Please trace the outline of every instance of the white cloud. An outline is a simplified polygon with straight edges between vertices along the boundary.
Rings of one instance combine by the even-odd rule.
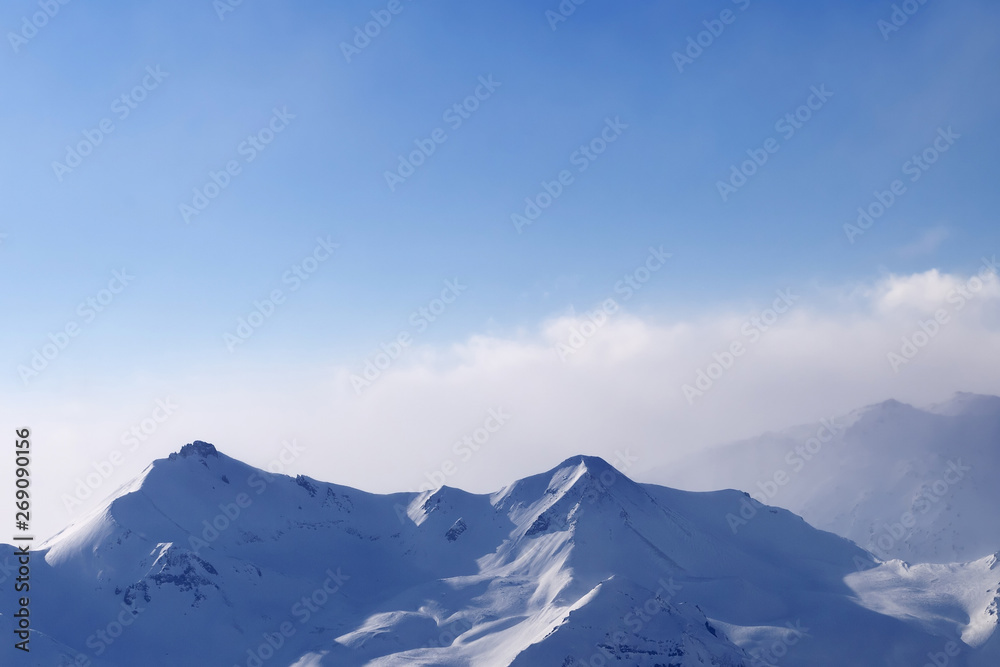
[[[932,312],[943,306],[948,306],[948,297],[955,298],[954,294],[969,289],[965,287],[968,280],[977,276],[967,277],[941,273],[934,269],[923,273],[906,276],[891,275],[881,281],[870,290],[869,294],[874,297],[876,307],[886,313]],[[997,282],[995,277],[985,286],[985,291],[976,295],[992,299],[997,297]]]
[[[413,489],[451,461],[455,468],[447,483],[479,491],[492,490],[518,476],[538,472],[575,453],[591,453],[611,458],[626,447],[641,458],[632,472],[659,465],[696,448],[828,416],[891,397],[920,404],[944,399],[954,390],[1000,393],[1000,288],[994,275],[959,308],[947,299],[969,279],[933,271],[907,276],[890,276],[850,293],[802,292],[798,302],[774,322],[751,343],[745,327],[772,306],[773,295],[752,312],[707,314],[695,321],[647,320],[622,311],[609,316],[580,349],[563,361],[555,349],[591,321],[585,316],[560,316],[540,324],[537,331],[508,337],[479,335],[449,346],[413,348],[359,397],[348,380],[356,366],[322,366],[204,374],[177,379],[170,392],[182,407],[159,434],[133,456],[102,492],[107,492],[155,456],[163,456],[196,437],[213,441],[226,453],[263,466],[280,451],[283,439],[294,438],[307,449],[289,471],[376,491]],[[92,462],[118,446],[118,433],[150,409],[134,397],[144,393],[130,386],[129,397],[116,402],[110,393],[75,399],[65,410],[52,410],[55,398],[20,407],[61,438],[58,456],[51,453],[45,475],[52,506],[39,513],[59,524],[67,516],[57,498]],[[936,310],[944,307],[951,318],[910,362],[894,373],[886,358]],[[746,349],[692,406],[681,391],[735,342],[740,341]],[[482,426],[490,408],[508,412],[511,419],[466,461],[452,445]]]

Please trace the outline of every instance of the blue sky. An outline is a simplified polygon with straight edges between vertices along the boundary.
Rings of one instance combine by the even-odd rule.
[[[282,421],[271,394],[322,367],[357,370],[379,345],[410,327],[409,315],[440,293],[446,280],[457,278],[469,288],[417,342],[443,350],[482,335],[514,340],[537,337],[548,320],[593,308],[657,246],[674,253],[669,266],[623,307],[630,315],[659,326],[702,321],[713,314],[750,311],[789,285],[821,292],[885,279],[889,274],[971,274],[998,242],[996,177],[1000,8],[988,1],[928,2],[886,39],[877,24],[894,12],[889,2],[585,2],[553,29],[545,11],[558,11],[558,2],[441,3],[401,0],[402,10],[348,63],[341,46],[389,3],[243,2],[221,18],[210,0],[153,3],[69,2],[16,51],[10,40],[40,5],[16,0],[0,8],[4,40],[0,68],[6,91],[0,146],[2,304],[8,323],[0,332],[6,360],[0,392],[34,420],[57,419],[80,449],[107,449],[89,429],[100,422],[108,433],[170,387],[199,385],[208,394],[226,391],[215,379],[239,377],[247,406]],[[338,250],[244,345],[229,353],[223,337],[315,247],[318,236],[340,243]],[[16,369],[77,315],[77,304],[99,292],[122,267],[136,279],[27,387]],[[842,228],[898,177],[908,188],[866,234],[849,244]],[[510,218],[566,168],[574,180],[532,225],[517,233]],[[232,159],[242,170],[206,209],[186,223],[178,209]],[[393,192],[383,174],[440,127],[448,138]],[[725,202],[716,184],[772,137],[781,147]],[[115,126],[80,166],[58,178],[52,165],[106,118]],[[904,162],[932,145],[942,127],[961,136],[915,183],[902,173]],[[572,161],[575,150],[599,136],[608,118],[628,126],[582,173]],[[250,163],[240,143],[267,126],[276,107],[295,116]],[[791,137],[784,137],[774,124],[807,102],[814,86],[833,93]],[[681,73],[673,58],[726,10],[731,21]],[[443,114],[476,90],[481,76],[500,84],[457,128]],[[114,101],[144,81],[149,67],[167,74],[124,119]],[[89,405],[78,416],[55,405]],[[842,308],[834,297],[822,309]]]

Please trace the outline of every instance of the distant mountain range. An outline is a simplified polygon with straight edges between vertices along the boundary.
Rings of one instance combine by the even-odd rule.
[[[154,463],[95,510],[47,542],[32,556],[32,650],[29,656],[13,648],[14,623],[8,606],[0,607],[0,665],[295,667],[372,665],[581,667],[601,665],[758,667],[871,665],[995,667],[1000,664],[1000,633],[996,633],[1000,582],[994,512],[988,481],[996,477],[995,452],[986,448],[997,405],[989,398],[962,396],[929,412],[890,401],[836,421],[838,431],[769,503],[810,496],[802,490],[815,485],[808,511],[850,528],[873,520],[875,508],[917,483],[943,475],[954,458],[971,467],[942,496],[918,531],[899,539],[906,549],[970,555],[960,564],[917,564],[882,560],[846,538],[819,530],[789,511],[759,503],[740,491],[693,492],[634,482],[598,457],[576,456],[543,473],[517,481],[493,494],[476,495],[446,486],[430,492],[377,495],[304,477],[275,476],[237,461],[199,440]],[[760,440],[760,455],[745,455],[766,473],[801,441],[797,431]],[[0,601],[14,600],[13,576],[0,581]],[[0,544],[0,566],[13,560],[14,547]],[[754,456],[777,457],[761,464]]]
[[[910,562],[949,562],[973,560],[997,552],[1000,540],[1000,397],[959,393],[944,403],[921,408],[890,400],[837,417],[701,452],[678,464],[653,471],[651,480],[691,490],[741,489],[767,504],[790,509],[816,527],[847,537],[884,560],[897,558]]]

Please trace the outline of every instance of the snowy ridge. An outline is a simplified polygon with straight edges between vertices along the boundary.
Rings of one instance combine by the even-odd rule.
[[[997,566],[997,554],[966,564],[922,564],[910,565],[898,560],[887,562],[880,567],[849,576],[847,582],[858,595],[862,604],[870,609],[899,618],[926,618],[933,628],[942,633],[957,631],[963,643],[979,648],[990,639],[997,629],[997,606],[1000,599],[1000,570]]]
[[[762,505],[735,491],[694,493],[634,482],[599,458],[580,456],[486,496],[444,487],[431,492],[376,495],[308,478],[271,475],[226,456],[207,443],[195,442],[154,463],[101,507],[45,544],[33,564],[36,664],[272,666],[387,665],[581,665],[606,664],[742,667],[779,662],[783,665],[916,664],[947,641],[962,642],[957,664],[976,667],[997,656],[996,599],[1000,581],[996,558],[923,569],[878,560],[849,541],[815,529],[788,511]],[[750,511],[754,517],[734,533],[731,518]],[[0,660],[13,659],[10,646],[2,646]],[[9,580],[0,583],[0,595],[11,595]],[[0,630],[10,627],[10,618],[0,613]],[[13,550],[0,544],[0,563]]]

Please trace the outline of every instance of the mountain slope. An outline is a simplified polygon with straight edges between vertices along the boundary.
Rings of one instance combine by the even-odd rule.
[[[44,544],[34,560],[32,602],[37,663],[18,663],[10,645],[0,647],[3,664],[324,666],[329,665],[581,665],[604,664],[747,667],[780,659],[781,665],[914,664],[947,640],[974,637],[978,645],[964,644],[962,660],[971,660],[996,646],[987,607],[970,636],[957,615],[933,622],[933,604],[896,615],[879,602],[894,590],[923,590],[930,601],[939,596],[932,577],[909,582],[850,542],[815,529],[790,512],[758,504],[740,492],[693,493],[633,482],[599,458],[580,456],[486,496],[446,487],[420,494],[376,495],[303,477],[272,476],[226,456],[207,443],[197,442],[150,466],[96,510]],[[981,563],[952,567],[955,580],[986,583],[989,570]],[[889,572],[884,581],[863,578],[851,585],[857,573]],[[978,610],[983,600],[966,597],[964,609]],[[954,605],[955,595],[943,591],[940,605]],[[0,584],[1,596],[12,595],[8,580]],[[0,613],[0,629],[10,626],[10,617]],[[747,522],[733,533],[734,516]]]

